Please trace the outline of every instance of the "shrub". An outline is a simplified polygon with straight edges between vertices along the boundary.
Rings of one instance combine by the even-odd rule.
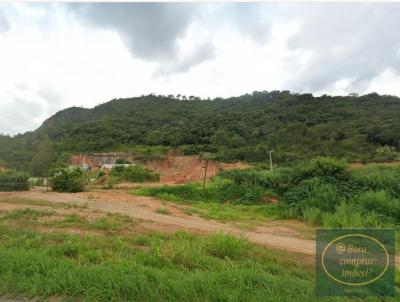
[[[338,204],[344,199],[343,195],[338,191],[336,186],[332,184],[328,183],[321,178],[315,176],[314,178],[303,180],[299,185],[288,191],[284,195],[284,200],[289,206],[299,210],[299,213],[307,207],[311,207],[318,208],[323,211],[333,211]]]
[[[351,175],[354,180],[359,186],[364,188],[364,190],[369,190],[378,191],[382,190],[386,191],[396,198],[400,198],[400,167],[390,167],[378,165],[369,165],[369,166],[352,171]]]
[[[117,159],[115,163],[118,164],[130,164],[133,163],[129,160],[123,159],[124,158],[120,158],[118,159]]]
[[[0,191],[25,191],[29,190],[29,180],[28,182],[29,177],[27,174],[13,170],[6,170],[8,171],[4,171],[0,172]]]
[[[107,182],[107,187],[108,189],[112,189],[117,182],[117,178],[114,176],[110,175],[109,177],[108,175]]]
[[[366,192],[359,196],[356,201],[358,205],[359,205],[368,212],[374,212],[381,215],[394,220],[397,222],[400,222],[400,200],[396,200],[383,190],[378,192]]]
[[[117,166],[111,171],[111,175],[123,180],[131,182],[139,182],[154,181],[158,181],[159,179],[159,175],[158,173],[154,173],[150,171],[146,168],[140,165],[133,165],[129,166]]]
[[[30,187],[37,186],[43,186],[44,184],[44,178],[30,178],[28,179]]]
[[[264,194],[264,190],[258,186],[249,186],[233,184],[226,184],[221,187],[215,190],[215,199],[219,202],[229,201],[238,204],[244,204],[248,205],[260,203]]]
[[[373,227],[377,228],[386,226],[391,223],[385,217],[374,212],[365,212],[360,206],[352,204],[347,203],[343,203],[338,206],[335,212],[331,213],[323,213],[321,220],[321,224],[325,227],[330,228],[346,228],[369,227]]]
[[[293,180],[294,176],[294,170],[289,168],[282,168],[278,170],[273,172],[259,169],[255,169],[233,170],[225,171],[219,174],[219,177],[232,180],[234,183],[239,185],[261,187],[272,191],[278,194],[282,194],[288,190],[292,185]]]
[[[264,189],[258,186],[256,187],[250,187],[243,185],[239,185],[232,183],[225,183],[217,180],[216,183],[212,182],[203,189],[202,186],[194,184],[189,184],[174,186],[165,186],[157,188],[148,188],[145,195],[155,196],[162,199],[173,201],[179,201],[212,202],[221,203],[228,202],[238,204],[246,204],[244,205],[258,204],[262,202],[263,198],[266,193]]]
[[[52,187],[53,191],[62,192],[82,192],[85,188],[85,178],[83,170],[77,167],[73,169],[60,169],[56,170],[56,171],[52,177]]]
[[[330,157],[318,157],[305,166],[299,170],[301,171],[300,176],[302,179],[316,177],[330,178],[341,179],[348,179],[350,175],[346,163]]]

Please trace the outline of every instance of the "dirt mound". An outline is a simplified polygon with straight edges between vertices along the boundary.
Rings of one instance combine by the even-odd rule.
[[[224,163],[211,160],[208,161],[208,166],[206,161],[194,156],[169,156],[162,161],[152,161],[147,163],[147,167],[153,171],[160,173],[160,182],[167,183],[183,183],[195,181],[202,181],[205,174],[205,170],[207,164],[207,180],[208,179],[214,176],[220,171],[232,169],[242,169],[250,166],[242,163]]]

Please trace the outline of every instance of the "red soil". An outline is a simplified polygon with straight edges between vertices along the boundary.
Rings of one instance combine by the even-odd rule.
[[[194,156],[168,156],[167,158],[161,161],[152,161],[147,164],[148,168],[156,172],[160,173],[160,182],[165,183],[184,183],[194,181],[202,181],[205,174],[206,161]],[[250,166],[242,163],[227,163],[217,162],[209,159],[207,169],[207,179],[208,179],[216,175],[220,171],[232,169],[242,169]]]

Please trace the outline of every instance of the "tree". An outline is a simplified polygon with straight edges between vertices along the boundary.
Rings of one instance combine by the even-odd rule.
[[[47,174],[52,165],[54,158],[54,153],[52,145],[48,137],[45,137],[39,144],[36,152],[32,159],[31,164],[32,175],[35,176],[39,176],[43,177],[48,175]]]
[[[219,129],[221,130],[217,130],[211,138],[211,143],[218,146],[225,146],[228,144],[230,135],[225,129]]]

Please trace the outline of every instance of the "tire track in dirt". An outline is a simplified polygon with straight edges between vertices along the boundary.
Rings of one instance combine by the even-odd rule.
[[[214,220],[207,220],[194,215],[190,216],[185,214],[169,203],[164,203],[152,197],[136,196],[130,194],[105,191],[105,192],[62,193],[34,191],[26,192],[12,192],[0,193],[0,198],[24,198],[34,200],[43,200],[56,203],[74,203],[80,205],[86,204],[88,208],[101,211],[115,213],[124,214],[136,218],[152,222],[152,228],[163,230],[170,228],[174,230],[181,229],[204,233],[222,232],[238,236],[243,236],[252,242],[274,248],[291,252],[302,253],[308,255],[315,255],[315,241],[274,234],[273,226],[269,231],[267,227],[257,227],[251,231],[244,231],[232,225]],[[157,214],[154,210],[161,207],[171,210],[172,215]]]

